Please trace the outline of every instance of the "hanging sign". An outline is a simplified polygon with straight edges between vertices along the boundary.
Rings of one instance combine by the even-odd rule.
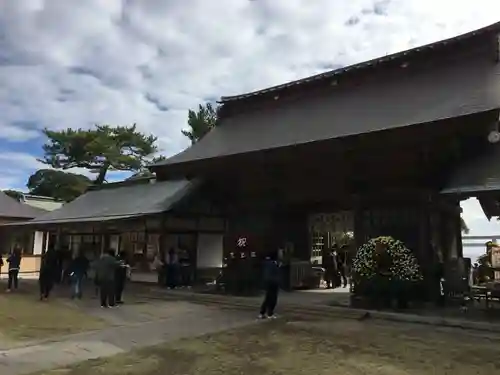
[[[246,247],[247,245],[247,238],[245,237],[240,237],[239,239],[238,237],[237,243],[237,247],[242,248]]]
[[[491,249],[491,264],[494,269],[495,267],[494,276],[495,280],[500,280],[500,271],[495,270],[500,268],[500,246],[499,246],[495,244]]]

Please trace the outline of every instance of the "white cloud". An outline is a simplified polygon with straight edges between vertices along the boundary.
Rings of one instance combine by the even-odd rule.
[[[461,202],[461,204],[463,211],[463,217],[470,231],[466,236],[491,236],[500,235],[500,221],[493,217],[490,222],[487,220],[477,199],[468,199],[468,200]],[[480,255],[484,253],[485,247],[478,247],[464,246],[464,255],[475,259]],[[487,242],[487,239],[481,240],[471,240],[463,239],[463,244],[479,243],[483,244]]]
[[[492,0],[469,2],[417,0],[356,0],[345,2],[326,0],[219,0],[215,2],[202,0],[171,1],[157,0],[45,0],[2,1],[0,10],[0,134],[11,139],[20,139],[24,128],[27,132],[25,138],[33,137],[31,131],[45,127],[54,128],[88,126],[94,122],[125,123],[137,122],[142,128],[159,136],[165,153],[173,154],[188,144],[179,131],[185,125],[186,111],[205,99],[261,88],[321,71],[330,66],[350,64],[464,32],[494,22],[500,10],[500,3]],[[170,109],[163,112],[158,107]]]
[[[457,1],[447,0],[359,0],[343,1],[321,0],[187,0],[181,1],[147,0],[24,0],[0,2],[0,139],[12,141],[34,139],[41,128],[87,127],[96,122],[123,124],[137,122],[141,129],[158,135],[164,153],[170,155],[189,145],[179,131],[185,126],[187,110],[205,100],[261,88],[327,70],[331,67],[350,64],[448,37],[496,22],[500,13],[500,2],[496,0]],[[10,160],[0,180],[2,186],[20,186],[26,179],[26,172],[40,167],[37,162],[25,154],[12,154],[0,160]],[[466,209],[465,216],[473,231],[498,230],[483,220],[479,225],[477,206]]]

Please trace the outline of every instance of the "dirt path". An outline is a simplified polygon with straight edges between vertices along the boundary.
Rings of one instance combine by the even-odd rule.
[[[8,350],[0,351],[0,375],[19,375],[66,366],[90,359],[110,356],[137,348],[154,345],[165,342],[169,342],[183,338],[193,337],[243,326],[255,322],[254,315],[248,312],[221,310],[214,307],[198,305],[185,302],[160,302],[153,304],[123,306],[118,309],[102,310],[95,309],[88,313],[96,314],[105,319],[110,324],[110,328],[95,332],[91,332],[74,335],[57,340]]]

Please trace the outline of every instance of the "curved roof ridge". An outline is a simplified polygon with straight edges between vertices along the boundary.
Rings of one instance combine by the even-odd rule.
[[[500,22],[495,23],[460,35],[413,48],[384,56],[365,61],[344,67],[332,70],[296,80],[247,93],[229,96],[222,96],[219,102],[224,103],[238,100],[273,92],[278,92],[291,87],[340,75],[349,71],[356,70],[372,66],[408,56],[410,54],[418,53],[447,45],[452,43],[460,42],[466,39],[485,33],[496,31],[500,31]]]

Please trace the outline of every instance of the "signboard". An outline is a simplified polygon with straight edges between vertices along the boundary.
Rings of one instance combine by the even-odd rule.
[[[500,268],[500,246],[493,246],[491,249],[491,259],[492,267],[495,268]],[[500,280],[500,271],[494,271],[494,279],[496,280]]]
[[[245,248],[247,245],[247,238],[245,237],[241,237],[237,239],[237,247],[240,248]]]

